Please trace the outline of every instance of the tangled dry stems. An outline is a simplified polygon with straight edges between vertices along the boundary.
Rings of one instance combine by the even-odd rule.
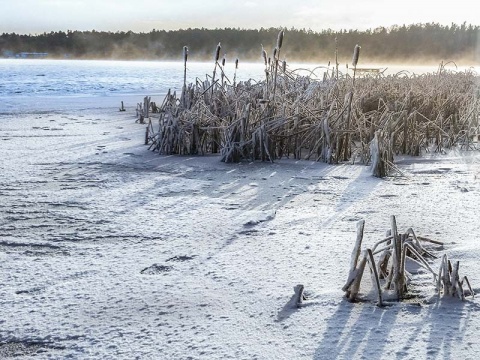
[[[162,103],[158,124],[149,123],[146,141],[152,149],[163,154],[194,154],[221,153],[221,161],[230,162],[261,160],[273,161],[282,157],[323,161],[331,164],[347,161],[371,164],[375,176],[383,177],[395,171],[394,155],[401,154],[418,156],[424,151],[443,151],[454,146],[459,146],[465,149],[476,149],[479,132],[478,75],[470,70],[461,72],[447,71],[442,64],[437,72],[421,75],[411,75],[405,72],[387,76],[382,73],[355,78],[346,73],[339,73],[336,67],[318,68],[305,75],[290,69],[278,59],[278,49],[273,60],[265,61],[265,79],[258,82],[251,80],[231,84],[224,73],[224,65],[216,57],[214,74],[185,87],[180,97],[170,91]],[[315,74],[320,72],[325,73],[321,80]],[[221,79],[215,76],[218,71]]]
[[[385,297],[401,301],[409,297],[408,292],[414,276],[408,270],[406,266],[407,262],[415,264],[432,276],[438,295],[457,297],[463,301],[466,296],[476,296],[467,277],[459,275],[459,261],[454,262],[448,259],[447,254],[443,255],[438,273],[432,269],[431,264],[427,259],[433,259],[437,257],[425,248],[424,244],[432,243],[443,247],[443,243],[417,235],[411,227],[404,234],[398,231],[395,215],[390,217],[391,228],[387,233],[387,237],[375,243],[372,247],[361,250],[363,240],[365,221],[361,220],[357,224],[357,235],[351,259],[350,268],[346,284],[342,288],[348,300],[353,302],[357,301],[361,283],[364,276],[366,265],[368,264],[374,288],[378,299],[377,306],[383,306]]]

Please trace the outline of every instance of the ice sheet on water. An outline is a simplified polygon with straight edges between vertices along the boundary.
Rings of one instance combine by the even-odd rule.
[[[477,299],[471,302],[445,301],[413,305],[396,303],[386,309],[343,301],[341,288],[347,274],[355,232],[355,222],[365,218],[365,244],[374,243],[389,227],[388,216],[394,213],[400,223],[425,236],[447,242],[444,250],[461,262],[461,268],[476,290],[479,285],[478,206],[480,199],[478,152],[471,162],[462,157],[437,160],[438,167],[452,170],[430,173],[431,164],[412,161],[399,164],[409,176],[404,179],[372,179],[365,166],[335,166],[283,159],[275,163],[223,164],[214,157],[169,157],[151,153],[142,144],[145,130],[128,111],[120,114],[116,105],[109,110],[63,110],[57,113],[0,117],[0,132],[2,157],[0,177],[0,261],[0,347],[13,349],[20,340],[24,345],[42,339],[40,358],[191,358],[206,359],[241,358],[304,359],[344,358],[413,358],[446,357],[473,358],[480,350],[475,329],[480,328]],[[301,283],[314,294],[309,306],[282,312],[292,295],[292,287]],[[51,137],[51,119],[63,124],[63,136]]]

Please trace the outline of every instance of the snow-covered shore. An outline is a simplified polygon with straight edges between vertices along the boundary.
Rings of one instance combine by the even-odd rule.
[[[341,289],[346,278],[358,220],[366,219],[364,244],[372,244],[383,236],[389,225],[389,216],[395,213],[401,231],[413,226],[416,232],[447,243],[442,251],[460,262],[460,273],[468,276],[475,290],[480,289],[479,255],[480,156],[476,153],[439,155],[434,154],[418,159],[400,159],[397,164],[408,176],[383,180],[371,177],[368,167],[360,165],[330,166],[320,163],[284,159],[275,163],[223,164],[217,156],[195,157],[160,156],[143,146],[144,126],[135,123],[132,107],[123,114],[112,108],[68,109],[51,112],[0,115],[0,149],[2,153],[0,183],[0,358],[17,354],[22,358],[135,359],[387,359],[391,358],[474,359],[480,351],[478,338],[480,305],[478,300],[437,299],[433,284],[428,283],[417,300],[379,309],[371,302],[352,304],[345,301]],[[304,284],[309,299],[300,310],[288,306],[295,284]]]

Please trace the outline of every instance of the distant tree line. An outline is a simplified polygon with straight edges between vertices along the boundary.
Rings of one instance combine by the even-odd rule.
[[[217,43],[222,42],[222,51],[231,62],[237,57],[242,61],[260,60],[262,44],[271,55],[280,28],[263,28],[252,30],[236,28],[214,29],[197,28],[171,31],[153,30],[149,33],[84,31],[62,31],[31,35],[4,33],[0,36],[0,56],[10,57],[21,52],[41,52],[48,53],[50,57],[84,59],[143,59],[182,60],[182,46],[189,46],[189,58],[193,60],[212,60]],[[362,45],[362,61],[438,62],[443,61],[462,61],[471,63],[480,61],[480,26],[451,24],[447,26],[436,23],[428,23],[376,28],[364,31],[352,30],[334,31],[330,29],[317,32],[310,30],[293,28],[286,31],[281,57],[289,61],[325,62],[334,60],[335,48],[337,43],[340,64],[350,62],[354,44]]]

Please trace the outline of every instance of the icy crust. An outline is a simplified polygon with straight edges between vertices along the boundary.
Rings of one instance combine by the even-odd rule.
[[[344,300],[341,288],[348,270],[358,220],[365,219],[365,242],[374,242],[389,227],[388,218],[393,213],[404,227],[414,227],[416,232],[444,242],[448,256],[459,261],[477,293],[480,282],[479,261],[480,166],[478,153],[435,155],[419,159],[401,159],[397,164],[408,177],[382,180],[371,177],[369,167],[346,165],[333,166],[307,161],[282,160],[275,163],[223,164],[217,156],[195,157],[158,156],[142,146],[144,127],[134,123],[133,115],[110,109],[8,116],[0,116],[0,200],[0,358],[154,359],[300,359],[475,358],[480,351],[477,333],[480,326],[478,300],[439,299],[426,276],[413,301],[377,309],[371,302],[351,304]],[[295,285],[303,283],[307,300],[298,309],[290,303]]]

